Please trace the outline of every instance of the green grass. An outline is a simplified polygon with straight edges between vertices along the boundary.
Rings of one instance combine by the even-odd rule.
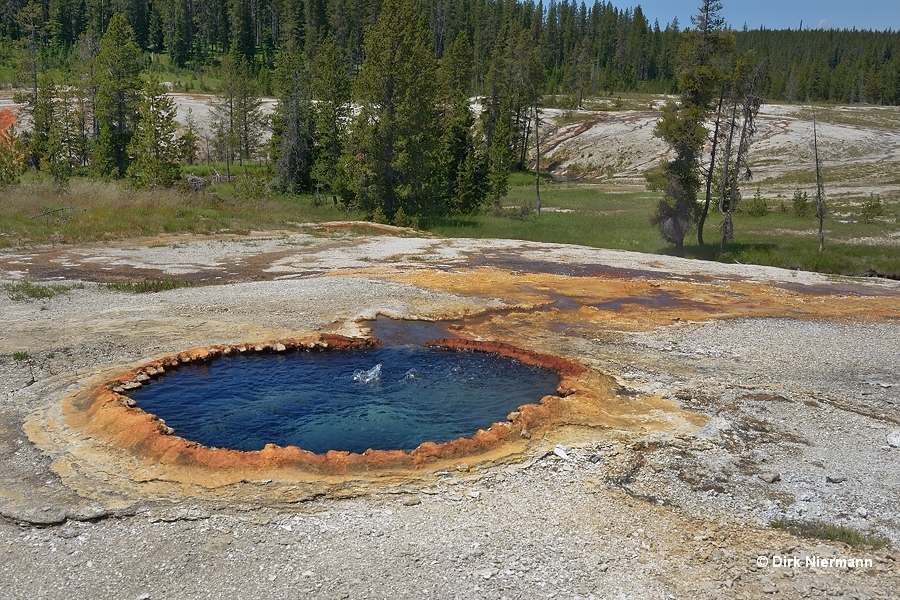
[[[13,360],[22,361],[30,359],[30,354],[26,351],[17,351],[12,354]]]
[[[255,183],[266,180],[265,165],[251,165],[249,184],[211,186],[205,193],[179,192],[175,190],[137,191],[118,184],[75,179],[67,190],[61,191],[48,181],[30,174],[27,182],[9,190],[0,201],[0,248],[53,243],[74,243],[180,233],[213,234],[273,230],[298,230],[300,224],[360,218],[326,202],[316,202],[314,196],[290,197],[273,194]],[[733,263],[749,263],[854,276],[872,271],[889,276],[900,276],[900,256],[896,243],[900,202],[888,194],[883,201],[883,215],[867,224],[863,220],[864,198],[842,198],[829,203],[825,252],[818,252],[817,223],[815,216],[797,217],[790,210],[790,198],[782,199],[789,212],[781,212],[778,200],[767,200],[773,211],[759,218],[738,212],[734,217],[735,237],[719,255],[721,217],[713,211],[705,227],[705,247],[698,246],[694,232],[685,240],[685,257]],[[492,207],[480,215],[441,219],[423,226],[430,231],[449,237],[517,239],[538,242],[564,243],[658,254],[673,253],[649,221],[660,194],[641,190],[619,191],[607,184],[568,183],[557,184],[541,181],[542,215],[534,215],[535,197],[533,172],[512,175],[510,191],[500,211]],[[164,289],[172,283],[132,283],[135,292]],[[357,229],[360,234],[380,233],[361,223]]]
[[[42,300],[51,299],[56,296],[67,293],[73,289],[83,289],[83,284],[70,285],[58,284],[36,284],[26,281],[21,282],[3,284],[3,288],[11,300],[21,302],[26,302],[32,300]]]
[[[105,284],[107,288],[113,291],[136,294],[147,293],[155,293],[187,287],[191,287],[197,285],[192,282],[170,278],[166,278],[161,280],[151,280],[147,279],[133,282],[110,282]]]
[[[524,206],[533,211],[535,200],[533,176],[516,175],[504,205],[512,209],[496,214],[445,220],[429,228],[447,237],[506,238],[540,242],[566,243],[650,253],[672,254],[673,248],[664,242],[649,221],[660,194],[651,192],[610,192],[601,185],[581,184],[554,184],[541,186],[543,214],[523,216]],[[800,218],[789,212],[782,213],[771,200],[768,205],[777,210],[762,217],[753,217],[741,212],[734,216],[735,238],[727,243],[725,254],[719,255],[721,235],[717,229],[722,217],[714,212],[710,214],[704,231],[705,245],[699,247],[695,231],[685,240],[684,255],[689,258],[735,263],[748,263],[845,275],[858,275],[871,271],[893,276],[900,276],[900,253],[895,245],[866,243],[862,240],[884,238],[897,230],[898,204],[885,205],[885,217],[867,224],[860,221],[843,223],[832,217],[826,218],[825,251],[818,252],[817,221],[815,216]],[[862,212],[862,206],[838,206],[835,210]]]
[[[235,193],[235,186],[224,186],[220,193],[213,189],[203,193],[181,192],[172,189],[149,191],[134,190],[117,183],[74,178],[67,189],[61,191],[48,179],[31,175],[27,180],[18,186],[5,190],[0,203],[0,248],[55,243],[75,243],[180,233],[212,234],[225,232],[244,233],[255,230],[293,229],[300,223],[347,219],[349,214],[327,203],[317,207],[312,195],[301,197],[284,196],[267,194],[250,195]]]
[[[819,521],[776,520],[770,524],[773,528],[787,531],[799,537],[840,542],[857,549],[881,549],[888,545],[888,540],[880,536],[867,534],[855,529],[840,525],[835,525]]]
[[[606,193],[596,186],[568,184],[541,184],[542,211],[540,216],[524,215],[524,209],[532,211],[535,205],[534,183],[532,174],[528,185],[513,185],[504,203],[506,209],[498,214],[487,214],[471,217],[446,220],[430,228],[435,232],[451,237],[492,238],[509,238],[540,242],[564,243],[647,252],[658,252],[664,245],[649,223],[649,216],[656,201],[656,195],[648,192]]]

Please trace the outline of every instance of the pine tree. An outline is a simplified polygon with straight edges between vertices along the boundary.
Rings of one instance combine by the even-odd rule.
[[[172,25],[172,38],[169,51],[172,65],[181,68],[185,67],[192,57],[192,37],[189,6],[187,0],[177,0],[174,9],[174,22]]]
[[[55,115],[55,98],[57,94],[57,87],[50,77],[42,77],[39,81],[36,94],[26,103],[26,112],[31,117],[32,127],[22,138],[27,148],[27,163],[31,167],[39,171],[45,163],[49,153],[50,133],[54,126]]]
[[[231,0],[229,19],[231,26],[231,46],[230,51],[245,61],[248,66],[252,66],[254,62],[256,46],[254,34],[254,27],[249,0]]]
[[[188,165],[194,165],[197,153],[199,148],[200,138],[197,132],[196,120],[194,118],[192,109],[188,108],[185,118],[185,123],[184,130],[178,141],[179,149],[182,162]]]
[[[305,56],[302,49],[294,43],[289,43],[279,52],[275,76],[278,101],[273,118],[273,129],[272,146],[279,186],[290,193],[297,193],[309,189],[312,160],[312,125],[311,84]]]
[[[100,176],[124,176],[130,159],[126,150],[138,118],[138,105],[142,87],[139,77],[141,66],[139,49],[135,41],[134,32],[123,14],[117,13],[110,21],[109,27],[100,42],[100,51],[97,57],[97,69],[95,80],[97,88],[96,111],[100,134],[94,157],[95,169]]]
[[[722,67],[725,51],[729,46],[727,33],[724,29],[724,20],[721,16],[722,2],[715,0],[705,0],[692,21],[697,28],[687,36],[680,49],[677,72],[681,96],[679,102],[670,100],[664,108],[662,117],[654,129],[654,135],[667,142],[675,156],[672,160],[663,160],[663,197],[658,204],[652,220],[666,241],[675,245],[677,253],[682,253],[684,238],[693,226],[698,211],[697,196],[701,186],[700,157],[708,133],[704,124],[724,75]]]
[[[16,23],[25,35],[21,40],[23,47],[23,54],[22,67],[27,70],[28,76],[31,81],[33,98],[37,98],[38,90],[38,76],[41,70],[40,60],[39,56],[46,28],[43,18],[43,9],[40,3],[31,0],[16,12]]]
[[[468,93],[472,76],[472,49],[465,32],[460,32],[457,37],[447,48],[442,59],[438,75],[441,86],[440,94],[443,111],[443,133],[441,139],[439,172],[441,176],[442,195],[447,198],[448,211],[457,214],[472,214],[482,206],[486,197],[486,161],[478,151],[475,136],[475,118],[469,103]]]
[[[493,203],[496,208],[500,208],[502,199],[507,196],[509,185],[509,178],[514,157],[510,144],[511,135],[510,118],[509,111],[505,107],[501,109],[495,125],[488,150],[487,191],[487,200]]]
[[[329,34],[325,39],[313,64],[313,91],[317,102],[315,106],[315,161],[311,172],[319,190],[323,188],[331,191],[333,203],[337,203],[336,190],[342,186],[338,181],[338,166],[346,144],[346,126],[351,114],[351,94],[352,82],[348,72],[348,66],[342,57],[333,37]]]
[[[25,169],[25,153],[20,141],[13,130],[11,128],[5,131],[0,131],[0,189],[19,183],[19,177]]]
[[[415,216],[437,213],[447,210],[436,188],[440,145],[440,120],[434,61],[429,33],[414,0],[386,0],[374,25],[367,30],[364,45],[365,58],[355,85],[355,97],[361,108],[353,128],[352,144],[342,163],[347,181],[344,202],[371,214],[379,211],[390,221],[401,207],[406,215]]]
[[[261,101],[256,95],[248,64],[243,57],[231,52],[222,59],[222,83],[220,91],[213,105],[212,115],[214,136],[219,155],[226,163],[226,175],[231,176],[231,164],[236,159],[241,163],[254,157],[260,144],[263,120],[261,109]]]
[[[741,179],[749,179],[751,173],[748,166],[748,155],[751,142],[756,130],[756,117],[761,104],[761,99],[756,93],[755,88],[758,77],[758,69],[754,71],[751,65],[752,53],[747,53],[737,61],[732,77],[728,116],[727,134],[722,161],[722,172],[720,188],[719,210],[725,215],[721,226],[722,236],[720,247],[720,254],[725,252],[727,241],[733,237],[733,212],[740,198],[739,183]]]
[[[144,88],[139,108],[139,118],[135,132],[128,146],[131,161],[126,174],[136,186],[146,188],[171,187],[179,176],[182,150],[176,137],[177,128],[176,115],[176,108],[173,100],[166,95],[166,89],[154,76],[152,76]]]

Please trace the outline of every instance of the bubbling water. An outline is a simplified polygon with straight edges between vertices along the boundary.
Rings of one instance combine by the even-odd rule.
[[[553,371],[489,353],[406,346],[325,352],[303,352],[222,357],[206,363],[186,365],[129,393],[141,408],[162,418],[181,437],[212,447],[226,447],[241,450],[260,450],[265,444],[294,445],[313,452],[412,449],[426,441],[441,443],[468,436],[499,421],[522,404],[539,402],[543,396],[554,393],[560,377]]]

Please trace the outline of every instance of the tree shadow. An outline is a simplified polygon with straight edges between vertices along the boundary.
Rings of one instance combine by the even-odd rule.
[[[456,215],[454,216],[434,216],[424,217],[420,216],[420,226],[424,229],[429,229],[439,227],[470,229],[474,229],[480,226],[480,222],[476,216],[465,215],[465,216]]]
[[[720,254],[720,244],[716,243],[708,243],[702,246],[695,244],[683,246],[683,252],[679,254],[674,246],[668,246],[658,250],[659,254],[670,256],[679,256],[687,258],[719,262],[733,262],[735,256],[740,256],[752,252],[770,253],[778,249],[778,245],[774,243],[750,243],[732,242],[726,245],[726,253]]]

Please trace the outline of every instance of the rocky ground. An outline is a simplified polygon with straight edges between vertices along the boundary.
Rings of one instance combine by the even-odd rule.
[[[353,233],[334,225],[295,234],[191,239],[184,237],[1,253],[0,278],[9,285],[26,280],[74,287],[47,300],[17,300],[0,293],[0,574],[3,598],[335,598],[416,597],[453,598],[897,598],[900,594],[897,546],[900,541],[900,393],[900,284],[583,248],[507,241],[442,240],[394,230]],[[349,477],[313,494],[299,482],[255,480],[220,487],[134,479],[142,459],[68,427],[61,400],[104,372],[200,345],[271,339],[327,331],[357,334],[378,314],[419,319],[452,318],[465,335],[502,341],[571,358],[619,387],[602,410],[611,415],[607,425],[568,423],[549,430],[503,461],[475,456],[396,477]],[[805,538],[771,526],[777,519],[840,526],[888,543],[876,548]],[[103,282],[164,276],[207,285],[139,295],[109,290]],[[832,558],[869,560],[852,569],[828,560]],[[695,415],[692,427],[676,415]]]

